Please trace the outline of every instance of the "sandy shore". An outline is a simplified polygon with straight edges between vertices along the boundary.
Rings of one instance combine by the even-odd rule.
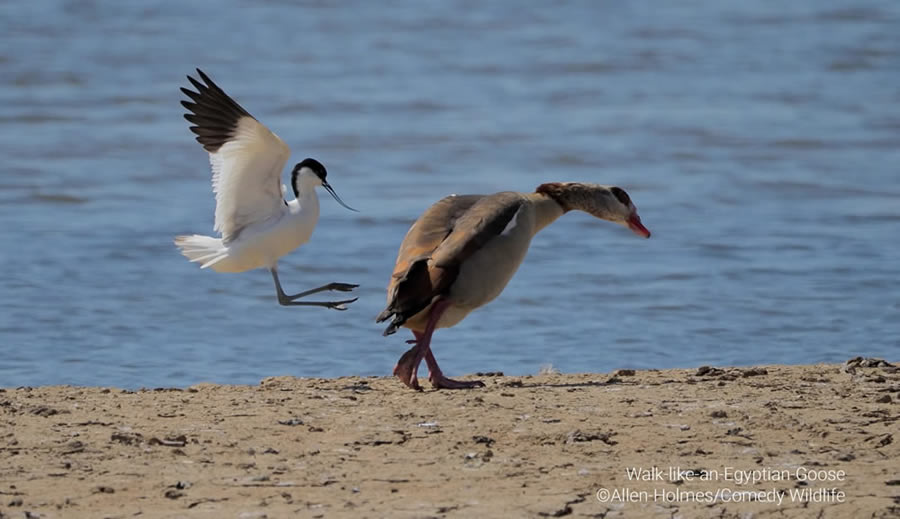
[[[232,517],[236,518],[339,517],[900,517],[900,371],[884,363],[858,360],[844,365],[776,366],[485,378],[486,389],[413,393],[391,378],[300,379],[280,377],[263,380],[258,386],[197,385],[190,388],[129,391],[111,388],[48,387],[0,389],[0,517]]]

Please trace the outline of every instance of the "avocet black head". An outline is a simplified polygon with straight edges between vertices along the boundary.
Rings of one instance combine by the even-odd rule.
[[[307,158],[295,165],[292,171],[291,183],[295,196],[299,196],[299,184],[304,175],[313,175],[318,178],[323,188],[342,206],[352,211],[358,211],[344,203],[327,181],[327,171],[323,164],[312,158]]]

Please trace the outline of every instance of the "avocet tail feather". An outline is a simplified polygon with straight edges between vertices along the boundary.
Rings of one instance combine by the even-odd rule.
[[[221,239],[207,236],[197,235],[182,235],[175,238],[174,243],[180,249],[182,254],[192,262],[196,262],[201,263],[201,268],[207,268],[227,257],[227,249],[224,245]]]

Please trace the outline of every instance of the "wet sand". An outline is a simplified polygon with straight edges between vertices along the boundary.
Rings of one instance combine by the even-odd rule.
[[[391,378],[302,379],[283,377],[264,379],[258,386],[198,385],[189,388],[128,391],[114,388],[74,387],[7,388],[0,391],[0,517],[238,517],[749,517],[900,517],[900,370],[881,361],[858,359],[841,365],[773,366],[515,377],[485,376],[486,389],[412,392]]]

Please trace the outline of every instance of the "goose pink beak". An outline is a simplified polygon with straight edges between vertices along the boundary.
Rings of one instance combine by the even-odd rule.
[[[641,223],[641,220],[637,213],[638,212],[633,212],[627,221],[628,226],[630,230],[636,234],[645,238],[649,238],[651,235],[650,231]]]

